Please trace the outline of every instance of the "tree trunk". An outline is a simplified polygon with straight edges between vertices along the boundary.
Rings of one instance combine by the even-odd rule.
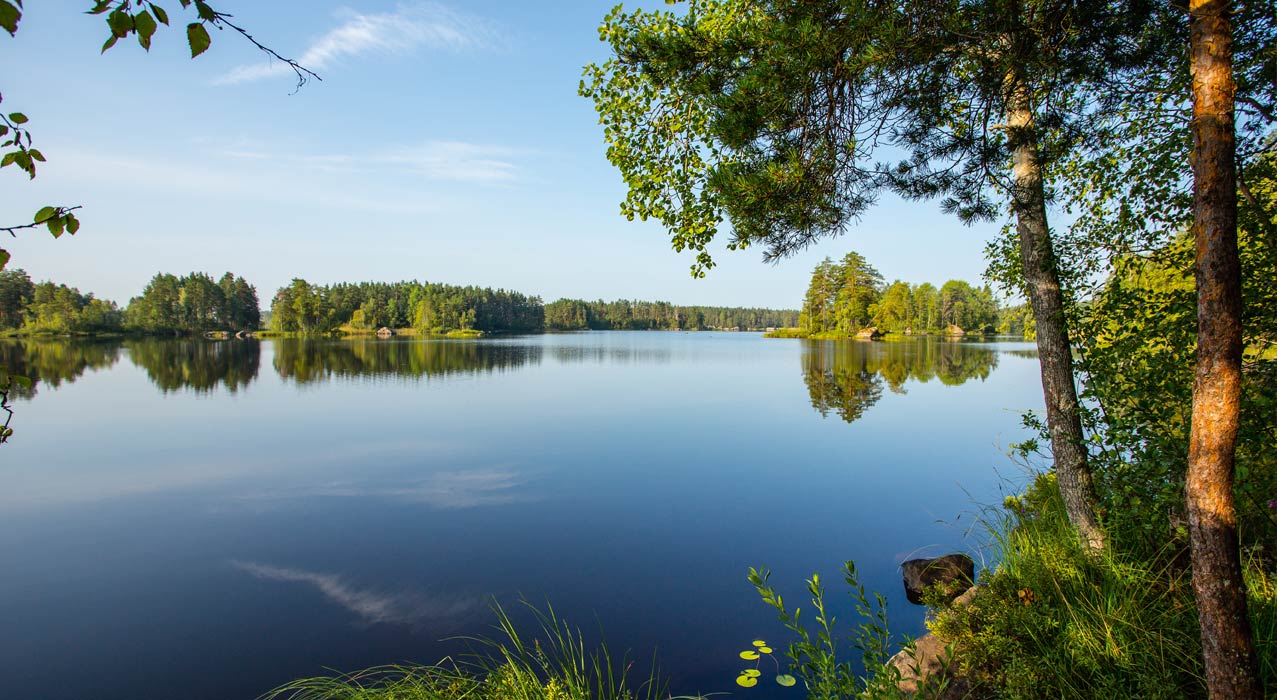
[[[1016,217],[1024,279],[1036,320],[1036,334],[1047,421],[1057,479],[1069,520],[1090,548],[1101,549],[1105,546],[1104,536],[1096,518],[1096,498],[1083,439],[1070,345],[1057,266],[1046,215],[1044,184],[1033,122],[1031,102],[1028,87],[1013,74],[1007,81],[1007,127],[1013,150],[1013,180],[1012,203]]]
[[[1192,580],[1198,609],[1208,692],[1213,700],[1248,700],[1262,697],[1240,559],[1233,490],[1235,449],[1240,408],[1242,343],[1240,269],[1237,236],[1234,97],[1230,3],[1219,0],[1192,0],[1190,44],[1193,100],[1194,184],[1198,342],[1186,491],[1192,563]]]

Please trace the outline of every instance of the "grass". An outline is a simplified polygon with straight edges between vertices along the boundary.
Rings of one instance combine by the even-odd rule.
[[[799,328],[779,328],[765,333],[763,337],[770,338],[807,338],[809,334],[806,330]]]
[[[977,686],[977,697],[1035,700],[1049,698],[1205,698],[1200,642],[1185,544],[1174,540],[1151,556],[1136,556],[1123,549],[1120,533],[1113,533],[1111,546],[1101,554],[1089,554],[1069,525],[1053,475],[1041,475],[1025,496],[1009,499],[1005,512],[994,516],[994,547],[1000,563],[981,578],[982,587],[969,606],[958,608],[940,608],[930,626],[940,637],[953,642],[964,672]],[[1277,581],[1253,561],[1247,578],[1265,685],[1270,693],[1277,689]]]
[[[636,681],[629,676],[634,664],[625,658],[615,659],[604,645],[588,648],[580,632],[555,615],[552,609],[543,612],[529,606],[535,614],[539,633],[530,641],[521,635],[505,610],[495,606],[497,637],[471,640],[475,650],[462,662],[446,659],[434,665],[404,665],[382,666],[351,673],[295,680],[262,696],[259,700],[656,700],[669,697],[652,660],[650,673]]]

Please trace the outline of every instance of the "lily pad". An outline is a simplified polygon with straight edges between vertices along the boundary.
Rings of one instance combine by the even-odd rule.
[[[796,685],[796,680],[794,676],[787,674],[783,674],[776,677],[776,681],[780,686],[789,687]]]
[[[739,685],[747,688],[755,686],[758,682],[756,678],[744,675],[742,675],[737,677],[736,682]]]
[[[760,656],[758,652],[751,650],[746,650],[739,653],[741,659],[748,660],[756,660],[760,658]]]
[[[762,646],[757,649],[758,652],[764,654],[769,654],[773,651],[770,647]]]
[[[766,642],[762,640],[755,640],[752,644],[756,647],[763,647],[768,646]]]
[[[761,676],[761,672],[756,669],[746,669],[741,672],[741,675],[747,676],[753,678],[757,678]]]

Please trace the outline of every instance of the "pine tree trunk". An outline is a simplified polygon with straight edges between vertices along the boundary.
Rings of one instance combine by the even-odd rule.
[[[1212,699],[1248,700],[1262,695],[1240,559],[1233,490],[1235,449],[1240,408],[1242,343],[1240,269],[1237,236],[1234,100],[1230,3],[1219,0],[1193,0],[1190,4],[1194,158],[1194,233],[1196,242],[1198,342],[1186,491],[1192,563],[1192,578],[1199,616],[1208,691]]]
[[[1046,215],[1044,186],[1033,122],[1031,102],[1027,86],[1014,75],[1007,79],[1007,127],[1013,150],[1013,210],[1016,216],[1024,279],[1037,324],[1036,336],[1048,427],[1057,479],[1069,520],[1089,547],[1101,550],[1105,545],[1104,536],[1096,518],[1096,498],[1083,440],[1070,345],[1057,266]]]

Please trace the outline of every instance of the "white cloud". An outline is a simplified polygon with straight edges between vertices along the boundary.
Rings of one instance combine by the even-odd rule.
[[[333,482],[304,487],[290,486],[287,490],[271,491],[255,490],[242,498],[247,502],[263,502],[321,497],[340,498],[384,498],[441,509],[460,509],[534,501],[540,498],[526,488],[527,479],[514,470],[501,468],[479,468],[468,470],[442,471],[418,479],[397,483]]]
[[[421,48],[454,51],[489,48],[497,42],[497,32],[487,21],[455,11],[438,3],[416,3],[401,6],[393,13],[367,14],[350,12],[346,22],[314,41],[296,61],[304,67],[319,72],[334,66],[343,59],[357,57],[371,53],[406,54]],[[216,84],[234,84],[293,74],[292,69],[281,61],[239,66],[216,80]]]
[[[417,144],[354,156],[346,154],[291,154],[244,148],[222,151],[221,155],[233,159],[258,161],[293,167],[332,172],[339,171],[370,170],[381,173],[397,169],[403,173],[435,180],[487,184],[507,183],[517,179],[518,167],[515,161],[520,157],[530,154],[529,150],[489,144],[481,144],[456,141],[432,140]]]
[[[310,584],[327,598],[372,624],[382,623],[413,624],[429,620],[436,621],[459,617],[480,607],[480,601],[474,597],[451,597],[429,596],[411,592],[390,593],[352,586],[337,575],[242,561],[232,561],[231,565],[257,578],[273,581]]]

